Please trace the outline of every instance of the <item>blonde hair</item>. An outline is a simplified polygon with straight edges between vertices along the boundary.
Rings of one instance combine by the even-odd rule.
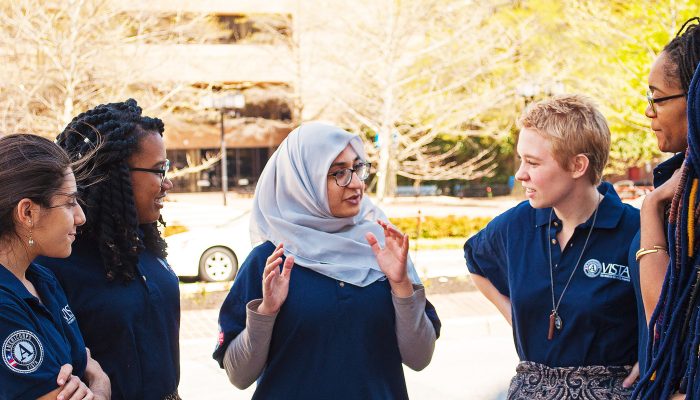
[[[605,118],[589,98],[579,95],[562,95],[538,102],[527,108],[518,121],[520,128],[534,129],[552,144],[552,154],[561,167],[567,170],[571,169],[571,160],[575,155],[584,154],[589,160],[588,175],[592,184],[598,184],[602,177],[603,171],[607,163],[610,149],[610,131]]]

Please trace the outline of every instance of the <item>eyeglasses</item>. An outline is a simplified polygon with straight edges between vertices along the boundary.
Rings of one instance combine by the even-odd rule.
[[[653,97],[652,94],[651,90],[647,90],[647,99],[653,113],[654,115],[658,114],[656,109],[655,104],[661,103],[665,101],[686,96],[686,93],[679,94],[668,96],[656,98]]]
[[[365,162],[355,164],[353,168],[346,168],[338,170],[332,173],[328,174],[328,176],[333,176],[337,185],[341,187],[345,187],[349,185],[352,180],[353,172],[357,175],[360,181],[364,181],[368,178],[370,171],[371,163]]]
[[[170,162],[167,158],[163,164],[163,168],[161,169],[135,168],[137,167],[131,168],[128,169],[131,171],[137,171],[153,173],[153,174],[160,175],[160,181],[161,187],[166,177],[166,176],[170,166]]]

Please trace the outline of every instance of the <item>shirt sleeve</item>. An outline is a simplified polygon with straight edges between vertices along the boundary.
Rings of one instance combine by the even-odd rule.
[[[489,223],[486,227],[466,241],[464,248],[464,255],[468,270],[472,273],[483,277],[489,280],[499,292],[505,296],[510,297],[509,291],[507,267],[507,250],[503,236],[503,231],[507,228],[504,226],[507,216],[503,214]]]
[[[219,336],[216,348],[212,357],[219,362],[220,367],[224,368],[223,360],[229,344],[235,338],[246,328],[247,313],[246,305],[252,300],[262,298],[262,272],[264,268],[266,258],[270,255],[263,251],[266,246],[262,245],[255,248],[246,259],[241,268],[228,295],[222,305],[219,316]]]
[[[38,322],[33,320],[27,312],[17,305],[4,303],[0,305],[0,343],[2,343],[2,355],[3,361],[0,366],[0,399],[35,399],[48,393],[58,388],[57,380],[58,372],[63,364],[70,363],[68,359],[60,361],[58,353],[52,350],[53,343],[49,340]]]
[[[276,315],[263,315],[256,311],[263,299],[256,299],[247,304],[247,319],[246,328],[231,341],[225,353],[223,364],[231,383],[239,389],[244,389],[250,386],[260,375],[266,363]]]
[[[431,361],[437,337],[437,332],[426,312],[426,300],[424,287],[420,285],[414,285],[414,293],[409,297],[403,298],[392,295],[396,319],[396,332],[399,349],[403,363],[412,369],[419,371],[426,367]]]

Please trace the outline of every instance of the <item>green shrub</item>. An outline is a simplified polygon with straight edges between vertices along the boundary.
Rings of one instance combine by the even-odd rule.
[[[491,221],[492,217],[479,217],[473,218],[465,216],[459,216],[449,215],[444,217],[423,217],[420,223],[420,235],[417,235],[418,225],[418,217],[390,218],[390,222],[403,232],[409,235],[409,238],[414,239],[417,237],[424,238],[440,238],[451,237],[468,238],[486,226]]]

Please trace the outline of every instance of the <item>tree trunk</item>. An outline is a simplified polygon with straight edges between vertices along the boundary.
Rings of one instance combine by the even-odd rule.
[[[385,197],[392,197],[391,186],[390,184],[392,176],[391,169],[391,150],[392,146],[391,139],[391,131],[389,127],[385,126],[379,130],[379,144],[380,148],[379,155],[379,164],[377,167],[377,188],[376,195],[379,202],[383,201]],[[395,172],[393,178],[395,183]]]

